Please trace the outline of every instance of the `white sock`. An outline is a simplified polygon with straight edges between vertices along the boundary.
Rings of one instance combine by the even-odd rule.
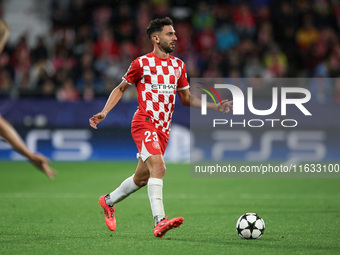
[[[131,194],[139,189],[141,187],[138,187],[134,182],[133,180],[134,174],[123,181],[119,187],[117,188],[107,196],[105,200],[107,204],[111,206],[114,204],[119,202],[124,199]]]
[[[149,178],[148,183],[148,194],[151,206],[153,216],[157,224],[160,219],[164,218],[165,215],[163,201],[163,195],[162,191],[163,187],[163,180],[158,178]]]

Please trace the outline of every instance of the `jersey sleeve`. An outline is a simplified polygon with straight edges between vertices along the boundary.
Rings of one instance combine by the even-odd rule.
[[[129,85],[133,85],[137,83],[141,78],[142,74],[142,69],[140,64],[138,60],[139,59],[135,59],[130,65],[127,71],[123,77],[121,78],[125,80],[126,80]]]
[[[187,79],[187,72],[185,63],[183,62],[182,70],[180,78],[178,79],[177,86],[177,90],[182,90],[189,89],[189,83]]]

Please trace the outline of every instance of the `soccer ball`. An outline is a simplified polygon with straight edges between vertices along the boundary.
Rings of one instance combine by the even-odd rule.
[[[241,215],[236,224],[236,229],[239,236],[244,239],[256,239],[260,238],[263,234],[265,229],[265,224],[263,220],[258,214],[254,213],[247,213],[245,214]]]

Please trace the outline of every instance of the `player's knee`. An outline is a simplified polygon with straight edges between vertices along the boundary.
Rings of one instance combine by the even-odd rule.
[[[147,185],[148,181],[149,180],[138,180],[136,183],[136,184],[138,187],[142,187],[146,185]]]
[[[166,168],[164,164],[161,164],[157,165],[154,169],[154,175],[158,177],[159,178],[163,178],[164,174],[165,176]]]
[[[145,178],[139,177],[134,176],[134,180],[135,184],[139,187],[143,187],[143,186],[147,185],[149,176],[143,177]]]
[[[143,187],[143,186],[147,185],[148,181],[149,180],[144,180],[140,181],[139,185],[140,183],[139,187]]]

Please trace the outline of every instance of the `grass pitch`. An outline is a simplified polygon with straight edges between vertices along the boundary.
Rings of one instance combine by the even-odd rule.
[[[122,202],[116,205],[117,230],[113,233],[106,227],[102,210],[98,203],[99,196],[110,192],[134,171],[136,164],[123,162],[53,163],[52,166],[58,170],[59,174],[54,181],[49,181],[47,177],[37,171],[28,163],[0,162],[0,254],[152,254],[313,254],[340,254],[340,179],[190,179],[189,164],[168,164],[164,184],[164,200],[166,213],[171,217],[182,216],[186,219],[179,229],[169,231],[161,240],[153,236],[153,221],[146,188],[141,189]],[[239,216],[250,211],[255,212],[262,216],[266,224],[266,229],[262,238],[257,240],[243,240],[236,234],[235,225]]]

